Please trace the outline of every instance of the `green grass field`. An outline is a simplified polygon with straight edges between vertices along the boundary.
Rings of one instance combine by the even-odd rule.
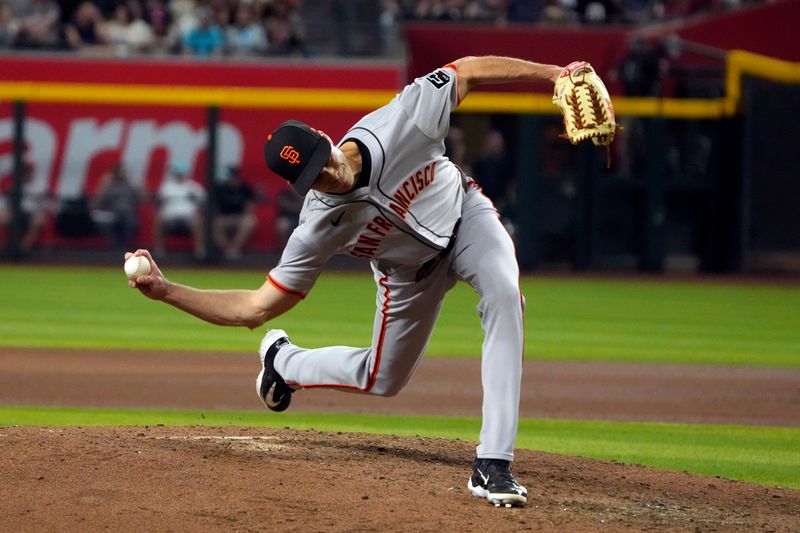
[[[528,304],[526,315],[526,358],[560,360],[586,360],[782,366],[800,366],[800,289],[791,287],[643,281],[523,278],[522,285]],[[122,268],[43,268],[0,266],[0,344],[10,346],[214,350],[251,352],[264,332],[212,326],[163,304],[150,301],[127,287]],[[338,344],[359,346],[369,344],[374,313],[375,288],[369,275],[324,274],[307,299],[290,312],[269,325],[286,329],[297,344],[310,347]],[[479,357],[482,336],[476,311],[477,295],[463,282],[449,293],[429,347],[428,357]],[[205,288],[256,288],[264,281],[264,272],[178,270],[166,272],[175,281]]]
[[[556,453],[645,465],[673,471],[686,471],[735,479],[800,488],[800,428],[763,428],[746,426],[523,419],[519,424],[518,447]],[[370,433],[449,438],[473,441],[480,430],[480,419],[468,417],[393,416],[360,414],[317,414],[286,412],[278,415],[262,412],[184,411],[156,410],[90,409],[0,407],[0,425],[88,426],[97,425],[236,425]]]
[[[528,304],[526,316],[526,357],[543,359],[751,365],[800,367],[800,291],[797,287],[645,281],[534,278],[521,280]],[[211,326],[160,303],[149,301],[127,287],[120,263],[119,269],[0,266],[0,346],[115,348],[191,350],[253,351],[264,332]],[[519,447],[626,462],[800,488],[800,429],[757,427],[595,422],[556,420],[521,420]],[[254,413],[199,412],[0,407],[0,425],[238,424],[447,437],[473,440],[479,427],[478,419],[287,413],[277,417]],[[296,343],[310,347],[334,344],[365,345],[370,339],[376,291],[369,275],[328,274],[322,277],[305,302],[270,325],[286,329]],[[482,336],[476,311],[477,296],[462,283],[449,294],[429,348],[429,357],[479,357]],[[166,274],[175,281],[205,288],[255,288],[263,282],[265,272],[170,270]]]

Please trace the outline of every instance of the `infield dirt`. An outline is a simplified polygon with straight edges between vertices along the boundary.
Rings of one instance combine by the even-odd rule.
[[[2,428],[0,443],[4,451],[0,464],[0,506],[6,531],[440,531],[707,531],[796,531],[800,523],[800,492],[745,483],[521,450],[515,463],[515,472],[529,486],[529,506],[518,509],[497,508],[466,493],[467,466],[475,450],[471,444],[457,441],[247,428],[16,428]]]
[[[11,531],[439,531],[734,531],[800,531],[800,491],[518,449],[513,471],[530,492],[527,508],[499,509],[469,495],[465,487],[475,445],[462,441],[237,427],[94,427],[76,428],[0,427],[0,530]],[[585,363],[526,362],[522,415],[529,417],[590,418],[800,425],[800,371],[725,367],[695,367]],[[0,350],[0,404],[260,409],[252,384],[259,365],[254,355],[10,349]],[[331,391],[298,393],[292,408],[310,411],[377,412],[475,415],[480,409],[479,361],[430,359],[398,398],[363,398]]]

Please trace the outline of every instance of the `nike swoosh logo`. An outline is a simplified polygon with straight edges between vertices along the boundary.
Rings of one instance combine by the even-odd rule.
[[[335,227],[336,226],[338,226],[341,220],[345,213],[346,212],[342,212],[336,219],[331,220],[331,225]]]
[[[273,383],[268,391],[265,399],[269,407],[275,407],[279,405],[282,398],[277,401],[274,400],[274,396],[275,390],[277,383]]]

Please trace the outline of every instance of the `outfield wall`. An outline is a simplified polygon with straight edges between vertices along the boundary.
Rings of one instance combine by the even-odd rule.
[[[205,183],[207,159],[207,98],[219,94],[217,169],[235,164],[260,192],[259,229],[253,240],[253,248],[265,249],[274,247],[271,223],[274,212],[273,198],[287,184],[266,170],[262,157],[263,143],[269,131],[289,117],[306,121],[337,138],[374,103],[368,99],[360,99],[353,91],[376,91],[388,98],[398,88],[402,74],[398,67],[252,64],[180,60],[116,60],[55,57],[0,57],[0,83],[14,84],[25,94],[25,159],[33,165],[34,191],[52,196],[57,201],[94,193],[102,176],[116,161],[123,161],[133,181],[151,194],[158,188],[168,163],[180,161],[188,165],[195,180]],[[13,164],[12,143],[14,119],[11,98],[0,100],[0,191],[9,191]],[[152,205],[142,207],[141,243],[149,242]],[[311,92],[304,101],[297,102],[298,86],[325,92],[324,103]],[[44,237],[45,244],[64,244],[49,225]],[[169,92],[170,104],[158,101]],[[95,246],[97,241],[68,243]],[[53,98],[36,99],[49,92]],[[152,93],[152,105],[145,97]],[[257,87],[255,95],[247,91]],[[236,98],[248,100],[237,104]]]
[[[505,176],[516,188],[512,206],[501,213],[516,226],[520,262],[526,270],[550,264],[577,268],[618,268],[660,271],[676,266],[703,271],[737,271],[785,254],[800,255],[800,242],[791,195],[798,171],[789,162],[793,139],[771,111],[781,101],[787,104],[778,117],[791,125],[798,108],[790,103],[800,82],[800,65],[736,50],[727,55],[724,97],[689,99],[613,97],[617,114],[628,127],[612,146],[610,170],[604,152],[589,145],[573,147],[558,137],[562,125],[548,93],[475,91],[458,109],[452,124],[466,133],[464,159],[452,158],[468,170],[482,152],[482,142],[491,130],[502,130],[508,149],[505,159],[513,165]],[[247,64],[191,61],[122,61],[30,57],[0,59],[0,189],[8,192],[12,168],[21,169],[23,158],[33,164],[34,189],[59,201],[95,193],[101,174],[118,160],[123,160],[134,180],[149,193],[156,191],[168,162],[180,161],[190,166],[194,179],[211,186],[225,165],[238,165],[260,192],[259,229],[249,247],[254,250],[276,249],[272,232],[275,194],[287,185],[266,170],[260,155],[265,134],[288,117],[306,120],[338,139],[357,118],[387,102],[400,87],[403,76],[399,66],[350,66]],[[44,236],[44,246],[103,247],[102,239],[62,239],[49,224]],[[753,97],[749,77],[786,87],[787,94],[775,100]],[[144,204],[138,245],[150,245],[153,203]],[[772,137],[787,140],[757,149],[758,141]],[[214,161],[209,158],[208,142],[217,140]],[[765,232],[783,235],[781,239],[764,238]]]

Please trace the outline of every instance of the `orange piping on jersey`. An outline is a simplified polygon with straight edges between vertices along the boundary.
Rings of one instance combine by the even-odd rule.
[[[382,322],[378,342],[376,348],[376,354],[374,363],[369,375],[367,385],[363,388],[354,385],[338,384],[306,384],[288,383],[291,387],[310,388],[334,388],[353,389],[364,392],[369,392],[374,386],[376,382],[380,364],[382,351],[387,327],[390,298],[390,293],[389,289],[385,284],[389,276],[384,276],[379,280],[379,284],[385,289],[384,296],[385,300],[382,309]]]
[[[370,391],[373,387],[376,381],[381,358],[385,335],[387,327],[388,315],[390,299],[390,294],[389,289],[385,284],[385,283],[389,276],[384,276],[379,280],[379,284],[385,289],[384,296],[385,300],[382,309],[382,323],[379,341],[376,351],[376,358],[366,391]]]
[[[306,293],[290,289],[281,284],[277,281],[270,275],[268,275],[267,279],[270,283],[272,285],[277,289],[282,292],[286,294],[298,296],[302,299],[306,298]]]
[[[502,217],[499,212],[499,211],[493,202],[492,199],[487,196],[484,192],[482,187],[473,179],[468,185],[468,186],[476,189],[483,197],[487,199],[495,210],[497,214],[498,220],[502,221]],[[516,257],[516,252],[515,255]]]
[[[453,63],[449,63],[445,65],[441,68],[448,68],[452,70],[458,75],[458,71],[457,66]],[[462,100],[457,89],[457,108],[460,104]]]

